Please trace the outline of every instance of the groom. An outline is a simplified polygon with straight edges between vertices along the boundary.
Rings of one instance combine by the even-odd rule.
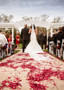
[[[22,49],[23,49],[22,51],[23,53],[30,40],[29,28],[28,30],[27,25],[26,23],[24,27],[21,31],[21,37],[23,46]]]

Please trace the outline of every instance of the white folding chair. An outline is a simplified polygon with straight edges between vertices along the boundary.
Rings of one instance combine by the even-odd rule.
[[[4,56],[2,46],[2,42],[0,40],[0,58],[3,58]]]
[[[61,57],[61,45],[60,47],[61,43],[60,40],[57,40],[57,44],[56,53],[56,57],[57,55],[60,59]]]
[[[13,50],[12,46],[12,42],[9,42],[10,45],[8,45],[9,55],[11,55],[13,53],[12,48]]]
[[[64,61],[64,39],[62,39],[62,55]]]
[[[54,54],[54,43],[55,42],[51,41],[49,43],[49,53]]]

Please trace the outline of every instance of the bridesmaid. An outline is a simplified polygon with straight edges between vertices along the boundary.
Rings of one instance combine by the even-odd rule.
[[[16,43],[18,49],[18,47],[20,42],[20,38],[19,31],[16,36]]]

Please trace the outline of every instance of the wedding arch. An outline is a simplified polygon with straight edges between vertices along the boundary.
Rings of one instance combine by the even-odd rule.
[[[47,32],[47,45],[48,43],[48,39],[49,31],[48,33],[49,29],[51,33],[51,38],[53,35],[53,29],[58,29],[60,27],[64,26],[64,23],[52,23],[40,21],[32,20],[28,20],[30,21],[21,21],[14,23],[18,28],[19,29],[20,27],[20,30],[22,26],[23,28],[26,23],[29,27],[31,24],[35,24],[36,26],[37,28],[37,26],[44,27],[46,28]]]
[[[47,32],[47,41],[48,39],[48,31],[50,28],[51,32],[51,38],[53,34],[53,29],[56,29],[60,27],[64,26],[64,23],[51,23],[47,22],[37,21],[32,20],[30,21],[22,21],[10,23],[0,23],[0,28],[7,28],[5,29],[10,28],[12,29],[12,43],[14,43],[14,28],[16,28],[18,30],[22,28],[22,26],[23,28],[26,23],[29,27],[31,24],[35,24],[36,26],[37,28],[37,26],[44,27],[46,28]]]

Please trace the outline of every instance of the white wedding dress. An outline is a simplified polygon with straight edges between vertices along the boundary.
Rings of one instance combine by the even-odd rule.
[[[26,53],[30,53],[28,54],[33,58],[38,61],[38,60],[42,60],[42,58],[39,54],[38,56],[38,53],[44,53],[37,41],[35,31],[34,33],[34,28],[32,24],[32,30],[30,40],[30,42],[27,46],[25,50]]]
[[[54,59],[50,59],[50,58],[46,56],[45,58],[44,54],[43,56],[44,52],[41,48],[37,41],[35,31],[34,33],[34,28],[32,24],[32,30],[30,40],[30,42],[27,46],[25,50],[26,53],[29,53],[30,57],[37,61],[43,60],[41,61],[48,61],[46,62],[50,61],[49,62],[53,60]],[[38,53],[39,53],[39,54],[38,55]]]

